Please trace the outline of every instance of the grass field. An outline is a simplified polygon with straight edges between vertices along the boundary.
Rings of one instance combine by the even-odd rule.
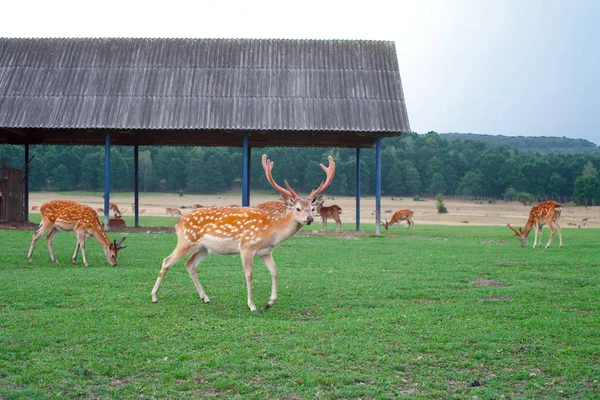
[[[0,280],[0,398],[233,398],[451,398],[600,398],[600,259],[597,255],[600,229],[564,229],[564,248],[559,249],[557,237],[550,249],[521,248],[505,227],[417,226],[416,234],[403,231],[386,236],[334,237],[297,236],[281,245],[274,253],[279,272],[279,300],[269,311],[263,311],[270,292],[270,275],[258,259],[255,266],[254,298],[262,313],[252,313],[247,309],[245,280],[238,256],[211,256],[199,266],[199,276],[212,302],[202,303],[182,263],[173,266],[162,284],[158,304],[152,304],[150,294],[163,259],[176,244],[175,234],[129,233],[117,267],[109,267],[97,243],[88,238],[88,268],[69,263],[75,244],[74,233],[60,233],[54,242],[59,265],[51,263],[44,239],[38,242],[32,264],[25,261],[32,231],[0,231],[1,251]]]

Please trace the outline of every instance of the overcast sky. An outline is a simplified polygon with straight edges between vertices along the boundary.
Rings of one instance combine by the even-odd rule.
[[[357,39],[390,40],[395,41],[411,127],[418,134],[430,131],[533,136],[554,136],[586,139],[600,145],[600,0],[476,0],[312,1],[213,0],[209,1],[67,1],[53,0],[35,1],[21,0],[2,3],[1,9],[0,37],[141,37],[232,38]]]

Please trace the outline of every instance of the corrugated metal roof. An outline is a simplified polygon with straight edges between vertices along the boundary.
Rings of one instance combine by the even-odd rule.
[[[386,41],[232,39],[22,39],[0,38],[0,128],[174,130],[347,131],[397,133],[410,130],[394,44]]]

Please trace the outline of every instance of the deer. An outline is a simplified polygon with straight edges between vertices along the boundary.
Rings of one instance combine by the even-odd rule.
[[[122,212],[121,211],[115,203],[110,202],[109,204],[109,208],[112,212],[113,210],[114,216],[115,218],[119,218],[122,216]]]
[[[126,227],[126,223],[125,220],[120,217],[116,217],[118,218],[109,218],[109,227],[113,228],[114,227]]]
[[[152,292],[152,303],[158,303],[157,294],[164,276],[172,266],[184,257],[190,256],[184,264],[202,300],[206,303],[210,301],[198,279],[196,269],[200,262],[211,253],[224,254],[240,254],[247,284],[247,304],[251,312],[257,312],[252,293],[253,259],[258,255],[271,274],[271,293],[266,308],[270,308],[277,301],[277,269],[273,257],[273,250],[282,243],[292,237],[305,225],[310,225],[314,220],[314,214],[323,201],[322,196],[316,196],[329,186],[335,174],[335,163],[332,157],[328,156],[329,166],[319,165],[326,172],[326,179],[304,199],[301,199],[285,180],[286,190],[277,184],[271,174],[275,162],[268,160],[266,154],[262,156],[262,164],[267,180],[285,199],[287,207],[292,211],[284,215],[277,216],[259,208],[243,207],[216,207],[196,209],[182,217],[176,225],[177,245],[173,252],[163,260],[162,266]]]
[[[380,221],[384,225],[386,230],[389,230],[389,227],[396,224],[398,232],[400,227],[400,222],[405,220],[407,223],[407,231],[412,226],[414,233],[415,229],[415,224],[412,218],[413,218],[414,212],[409,209],[402,209],[395,212],[392,216],[391,221],[384,220],[386,222]]]
[[[39,206],[32,206],[31,209],[31,211],[39,211]]]
[[[337,205],[326,206],[322,206],[317,210],[322,219],[322,231],[327,232],[328,230],[327,224],[327,220],[330,216],[336,223],[336,232],[342,232],[342,224],[340,219],[340,215],[342,211],[341,207]]]
[[[58,231],[72,231],[76,233],[77,237],[77,243],[72,259],[72,263],[76,264],[77,255],[80,247],[84,264],[86,267],[89,265],[86,257],[85,248],[85,238],[90,236],[94,237],[103,248],[107,261],[113,266],[117,266],[117,257],[118,251],[127,247],[121,245],[126,238],[124,237],[118,242],[115,240],[111,243],[104,230],[95,211],[90,207],[73,201],[63,200],[56,200],[43,204],[40,209],[41,221],[40,226],[33,236],[27,259],[32,262],[32,257],[35,245],[39,238],[44,234],[49,232],[46,238],[50,255],[53,262],[58,264],[58,262],[53,250],[53,240]]]
[[[203,205],[199,204],[194,204],[193,207],[195,209],[204,207]]]
[[[515,232],[515,236],[518,236],[521,242],[521,246],[525,247],[527,242],[527,238],[532,229],[534,229],[535,233],[533,248],[537,246],[541,248],[542,240],[542,231],[544,225],[548,225],[551,231],[550,237],[545,247],[547,249],[550,245],[555,234],[556,230],[558,230],[561,249],[563,247],[560,223],[560,218],[562,210],[562,206],[558,203],[554,201],[546,201],[532,207],[529,214],[529,217],[524,228],[519,228],[518,232],[510,224],[506,225]],[[539,244],[538,241],[538,234],[539,236]]]
[[[178,209],[176,208],[166,208],[166,215],[175,216],[182,216],[182,212]]]
[[[279,215],[277,216],[283,215],[288,211],[288,207],[282,194],[281,200],[270,201],[258,204],[257,208],[264,210],[274,215]]]

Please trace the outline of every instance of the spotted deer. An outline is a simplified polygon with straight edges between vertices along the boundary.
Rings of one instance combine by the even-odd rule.
[[[286,205],[285,199],[282,194],[282,199],[278,200],[270,201],[258,204],[257,208],[264,210],[274,215],[279,215],[277,216],[283,215],[287,212],[288,208],[287,203]]]
[[[259,256],[270,272],[272,280],[271,294],[267,304],[267,309],[277,301],[277,271],[272,253],[277,246],[293,236],[304,226],[312,223],[317,208],[322,201],[322,197],[317,195],[329,186],[335,174],[335,163],[329,155],[329,167],[319,164],[326,174],[326,180],[305,199],[301,199],[285,180],[287,190],[278,185],[272,177],[273,162],[263,155],[262,164],[267,180],[285,199],[287,207],[292,211],[282,216],[275,216],[262,209],[245,207],[216,207],[196,209],[182,217],[176,225],[176,231],[178,242],[174,251],[163,260],[161,269],[152,292],[152,302],[158,303],[157,293],[164,276],[175,263],[186,256],[190,256],[185,264],[187,270],[202,300],[207,303],[210,301],[198,279],[196,269],[199,263],[211,253],[224,254],[240,254],[247,284],[247,304],[251,311],[257,311],[252,294],[253,258]]]
[[[166,208],[166,215],[175,216],[182,216],[182,212],[178,209],[176,208]]]
[[[414,212],[408,209],[402,209],[395,212],[392,216],[390,221],[385,220],[385,222],[381,221],[384,225],[387,231],[391,225],[397,224],[397,230],[399,231],[401,221],[407,221],[407,230],[412,226],[414,232],[415,230],[415,224],[412,218],[413,218]]]
[[[336,232],[342,232],[342,225],[340,217],[342,210],[340,206],[336,205],[327,206],[327,207],[323,206],[318,209],[318,212],[322,219],[322,231],[328,232],[327,221],[330,216],[336,223]]]
[[[562,236],[560,224],[560,219],[562,208],[560,204],[554,201],[546,201],[532,207],[527,221],[525,226],[517,231],[508,223],[508,227],[514,231],[516,236],[518,236],[521,242],[522,247],[525,247],[527,242],[527,237],[533,228],[535,232],[535,235],[533,247],[541,247],[542,241],[542,231],[545,224],[550,228],[551,234],[545,248],[549,247],[557,229],[558,230],[560,243],[560,248],[562,248]],[[538,240],[538,234],[539,236],[539,243]]]
[[[90,236],[94,237],[103,248],[107,261],[113,266],[117,266],[117,255],[118,251],[126,247],[121,244],[125,240],[124,236],[118,243],[115,239],[111,244],[101,224],[95,211],[90,207],[73,201],[61,200],[55,200],[44,204],[40,207],[41,221],[40,226],[33,236],[28,255],[28,261],[33,261],[32,257],[35,245],[39,238],[47,232],[49,232],[46,238],[51,258],[53,262],[58,263],[53,250],[53,241],[56,234],[59,230],[76,232],[77,238],[77,243],[72,259],[73,264],[76,264],[77,255],[80,247],[84,264],[87,268],[88,264],[85,251],[85,238]]]

